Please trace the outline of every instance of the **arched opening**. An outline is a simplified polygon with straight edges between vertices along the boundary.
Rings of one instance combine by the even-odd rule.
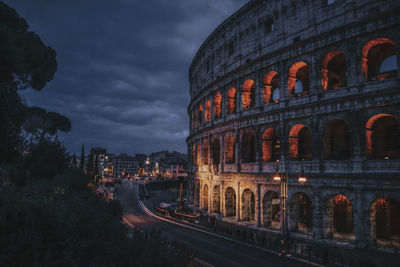
[[[232,87],[227,91],[227,98],[226,102],[227,113],[228,115],[232,114],[236,112],[236,88]]]
[[[279,159],[280,159],[280,141],[277,133],[273,128],[269,128],[264,131],[262,138],[263,163],[264,162],[275,161]]]
[[[393,246],[400,247],[400,206],[398,202],[393,199],[384,197],[376,200],[371,206],[371,232],[372,240],[383,246]]]
[[[209,145],[208,141],[204,140],[202,146],[202,164],[208,164],[209,160],[208,153],[209,155]]]
[[[339,194],[329,198],[327,203],[326,210],[326,234],[328,238],[347,239],[354,239],[354,229],[353,222],[352,205],[350,200],[346,196]]]
[[[308,234],[312,233],[313,227],[313,209],[311,200],[309,196],[301,192],[300,192],[293,195],[289,204],[290,212],[289,210],[290,226],[290,231],[303,233]]]
[[[278,74],[274,71],[269,71],[265,76],[263,82],[264,83],[263,90],[263,99],[265,104],[272,102],[279,102],[279,78]]]
[[[329,90],[336,89],[343,86],[346,86],[346,62],[344,54],[340,51],[333,51],[328,53],[324,56],[322,60],[321,79],[322,86],[324,90]]]
[[[289,96],[293,97],[297,96],[301,96],[305,95],[309,93],[310,80],[309,77],[309,71],[308,67],[306,63],[302,61],[293,64],[289,70],[288,87],[289,92]]]
[[[218,140],[217,138],[213,140],[212,147],[212,157],[213,163],[214,165],[218,165],[220,162],[220,145],[219,138]]]
[[[254,193],[249,189],[245,189],[242,195],[242,220],[245,221],[253,221],[255,218],[255,200]]]
[[[219,185],[215,185],[213,189],[213,206],[212,211],[216,213],[220,213],[220,187]]]
[[[362,71],[366,80],[370,81],[373,80],[383,80],[389,77],[395,77],[397,68],[397,58],[395,48],[395,43],[391,40],[387,38],[377,38],[366,43],[362,50]]]
[[[226,215],[227,217],[236,215],[236,195],[234,190],[232,187],[228,187],[225,192],[225,209]]]
[[[242,88],[242,106],[243,110],[247,110],[254,107],[255,105],[255,85],[253,80],[246,80],[243,85]]]
[[[244,134],[242,140],[241,152],[242,160],[243,163],[247,163],[254,162],[255,160],[255,139],[253,134],[249,132],[248,132]]]
[[[211,101],[209,100],[208,99],[205,103],[205,123],[209,123],[211,120]]]
[[[280,227],[280,201],[279,197],[277,193],[273,191],[269,191],[264,194],[263,203],[263,226],[266,227],[275,229],[279,229]]]
[[[389,114],[377,114],[368,120],[366,124],[366,153],[368,158],[383,159],[400,158],[400,126],[399,122],[397,118]]]
[[[206,183],[203,188],[203,201],[202,205],[203,203],[202,207],[204,210],[208,210],[208,194],[209,194],[208,190],[208,186]]]
[[[349,139],[348,126],[344,121],[340,120],[332,120],[325,126],[324,137],[324,159],[341,160],[350,159],[350,143]]]
[[[298,125],[293,126],[290,132],[289,137],[289,153],[290,159],[306,160],[310,160],[312,157],[311,151],[312,151],[311,139],[311,135],[308,129],[308,128],[301,124],[296,124]]]
[[[214,119],[217,120],[221,118],[221,113],[222,108],[221,110],[222,97],[221,95],[218,91],[214,97]]]
[[[199,106],[198,115],[198,120],[199,126],[201,126],[203,122],[203,106],[201,105]]]
[[[234,136],[228,136],[225,140],[225,163],[230,164],[235,162],[235,141]]]

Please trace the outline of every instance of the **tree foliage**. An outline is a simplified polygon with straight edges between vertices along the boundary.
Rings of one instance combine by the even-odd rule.
[[[56,53],[54,49],[45,45],[36,33],[29,31],[29,27],[25,20],[19,16],[15,10],[2,2],[0,2],[0,36],[2,41],[0,43],[0,60],[2,64],[0,66],[0,85],[5,87],[5,85],[20,89],[32,88],[36,90],[41,90],[48,82],[52,80],[57,70]]]

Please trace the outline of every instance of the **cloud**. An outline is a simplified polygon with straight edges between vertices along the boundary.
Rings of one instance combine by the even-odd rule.
[[[146,1],[128,0],[34,0],[5,0],[7,4],[15,8],[20,15],[26,19],[32,30],[37,32],[44,42],[56,50],[59,69],[54,79],[40,93],[29,90],[22,92],[29,105],[42,106],[49,110],[58,112],[69,117],[72,123],[72,132],[59,135],[71,153],[79,153],[82,142],[88,147],[102,146],[112,153],[148,153],[166,149],[186,152],[186,140],[189,124],[187,110],[189,99],[188,69],[192,59],[200,45],[219,24],[247,1],[243,0],[201,0],[197,1],[179,0],[150,0]]]

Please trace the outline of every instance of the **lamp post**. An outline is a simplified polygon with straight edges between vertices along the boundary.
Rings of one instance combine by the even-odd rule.
[[[281,253],[281,255],[285,255],[285,241],[287,241],[287,234],[288,232],[286,228],[286,202],[288,198],[288,167],[286,162],[285,161],[284,171],[281,176],[281,174],[279,169],[280,165],[280,161],[278,160],[277,159],[276,167],[276,171],[273,177],[273,180],[280,183],[280,187],[281,209],[282,218],[281,233],[281,241],[283,249]],[[307,182],[307,178],[305,176],[303,167],[301,164],[301,171],[298,178],[298,183],[303,184]]]

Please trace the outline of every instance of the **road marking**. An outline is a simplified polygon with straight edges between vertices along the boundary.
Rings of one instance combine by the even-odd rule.
[[[198,258],[196,258],[194,259],[196,263],[202,266],[210,267],[214,267],[214,266]]]
[[[280,253],[269,249],[263,248],[253,245],[246,243],[233,239],[220,235],[207,231],[203,230],[187,225],[170,220],[162,217],[155,214],[149,210],[147,208],[143,203],[143,202],[139,200],[139,204],[142,209],[149,215],[151,216],[170,223],[183,227],[196,231],[200,232],[219,238],[249,247],[257,249],[266,252],[276,255],[280,254]],[[317,267],[324,267],[324,265],[317,264],[317,263],[300,258],[290,255],[292,256],[284,256],[307,264]]]

